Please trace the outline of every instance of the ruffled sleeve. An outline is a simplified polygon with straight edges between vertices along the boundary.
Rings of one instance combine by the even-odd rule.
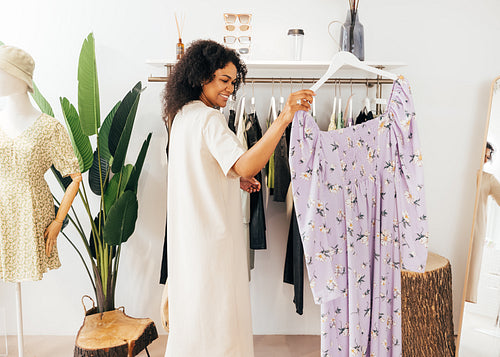
[[[289,160],[291,171],[292,188],[298,224],[302,239],[309,280],[315,303],[321,304],[341,296],[342,283],[334,270],[333,257],[340,252],[334,249],[341,249],[333,242],[329,241],[326,232],[328,224],[327,210],[321,196],[322,181],[323,177],[322,168],[324,160],[321,145],[320,130],[312,117],[303,111],[299,111],[295,115],[292,126],[290,144]]]
[[[401,248],[400,249],[402,268],[408,270],[421,272],[425,270],[427,255],[427,248],[429,236],[424,189],[424,177],[422,155],[418,135],[417,124],[410,86],[406,80],[398,78],[398,84],[394,88],[389,105],[389,119],[392,125],[395,138],[398,161],[395,176],[397,191],[397,215]]]
[[[56,169],[60,172],[63,177],[65,177],[71,174],[80,173],[80,170],[78,160],[75,154],[68,134],[63,125],[56,121],[55,125],[54,132],[51,138],[51,153],[52,163]]]

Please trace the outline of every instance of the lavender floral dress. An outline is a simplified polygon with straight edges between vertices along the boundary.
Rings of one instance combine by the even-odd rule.
[[[322,132],[310,115],[302,111],[297,113],[293,123],[290,148],[290,164],[292,171],[292,185],[299,227],[303,243],[310,284],[316,304],[321,304],[321,356],[401,356],[401,269],[423,272],[426,265],[428,232],[424,200],[422,160],[417,135],[415,115],[409,85],[404,79],[398,79],[394,84],[386,113],[371,121],[341,130]]]

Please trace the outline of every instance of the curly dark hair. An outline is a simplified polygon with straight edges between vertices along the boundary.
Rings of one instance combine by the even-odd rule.
[[[163,118],[169,132],[171,128],[174,117],[181,108],[190,101],[199,99],[202,92],[202,83],[211,82],[215,76],[215,71],[223,68],[230,62],[234,64],[237,70],[237,74],[234,86],[234,92],[236,92],[242,82],[244,82],[247,72],[247,68],[239,56],[234,50],[227,48],[216,42],[211,40],[196,40],[187,49],[185,53],[172,70],[164,90],[162,99],[163,107]]]

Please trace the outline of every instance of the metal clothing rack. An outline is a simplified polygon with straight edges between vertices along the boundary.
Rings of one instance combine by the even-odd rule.
[[[384,78],[378,76],[374,78],[361,78],[345,77],[331,78],[324,83],[327,84],[340,84],[361,85],[365,85],[370,88],[376,86],[376,99],[382,99],[382,85],[393,84],[393,80]],[[282,84],[286,83],[293,84],[293,83],[300,84],[312,84],[318,81],[320,77],[305,76],[307,77],[285,77],[281,76],[273,77],[264,76],[262,77],[246,77],[246,84]],[[166,63],[164,66],[167,72],[167,76],[148,76],[148,82],[156,83],[161,82],[167,82],[170,74],[175,64],[171,63]],[[381,104],[376,104],[376,112],[380,114]],[[386,67],[378,64],[375,68],[383,69]]]

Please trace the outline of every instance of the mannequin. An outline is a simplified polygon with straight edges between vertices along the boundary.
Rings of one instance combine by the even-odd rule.
[[[57,253],[57,237],[62,227],[63,222],[76,195],[81,181],[77,160],[73,153],[67,132],[63,133],[57,121],[34,108],[28,96],[28,91],[32,91],[32,77],[34,62],[29,54],[12,46],[0,46],[0,97],[4,97],[6,106],[0,113],[0,154],[8,159],[0,163],[0,191],[9,193],[11,197],[9,201],[0,197],[2,208],[0,215],[0,237],[2,241],[0,248],[3,256],[19,258],[21,262],[2,264],[0,279],[16,283],[18,315],[18,334],[19,356],[23,356],[23,345],[21,291],[21,281],[30,280],[40,280],[43,273],[60,265]],[[72,181],[65,193],[56,216],[51,210],[47,211],[47,203],[53,205],[51,197],[41,196],[38,192],[47,193],[48,188],[39,169],[32,171],[27,167],[30,176],[36,176],[33,183],[27,187],[23,186],[24,182],[15,180],[20,174],[16,170],[8,171],[13,167],[18,170],[18,165],[22,165],[22,155],[28,156],[42,151],[50,153],[50,149],[40,149],[40,147],[58,147],[62,145],[70,146],[64,148],[67,157],[63,160],[53,153],[54,161],[60,165],[64,162],[66,171],[70,171]],[[33,232],[33,237],[25,242],[26,234],[19,237],[19,247],[12,243],[13,227],[19,227],[20,236],[25,232],[24,227],[29,226],[28,222],[33,222],[34,228],[27,233]],[[41,142],[30,143],[42,137],[40,133],[57,127],[60,132],[46,134],[47,138],[57,137],[61,142]],[[35,192],[29,197],[32,214],[26,214],[23,204],[26,198],[17,194],[22,191]],[[5,212],[10,202],[22,208],[13,215]],[[44,252],[35,247],[33,252],[29,251],[19,252],[15,249],[26,250],[26,245],[42,245]],[[14,152],[15,163],[12,167],[8,165],[10,152]],[[39,231],[40,213],[42,211],[44,230]],[[49,161],[44,157],[38,156],[34,160]],[[48,212],[48,216],[44,216],[43,212]],[[32,269],[31,264],[37,265]],[[19,265],[20,272],[16,271]]]

